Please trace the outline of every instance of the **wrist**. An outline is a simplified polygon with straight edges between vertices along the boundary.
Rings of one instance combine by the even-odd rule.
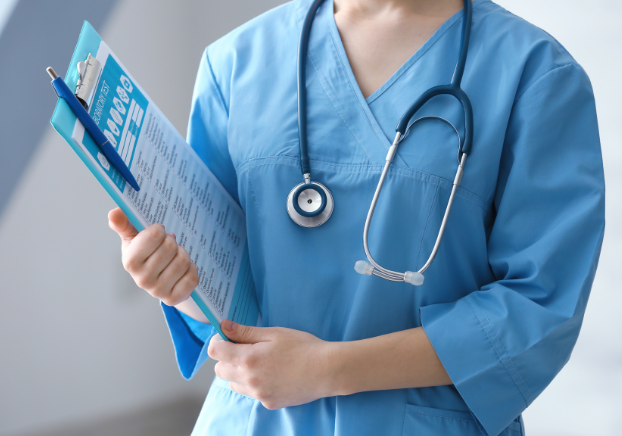
[[[210,324],[209,321],[193,299],[189,298],[177,304],[174,307],[181,312],[202,323],[206,324]]]
[[[355,342],[326,342],[325,352],[323,358],[326,363],[327,384],[326,388],[327,396],[342,396],[357,393],[352,384],[354,366],[351,363],[354,358],[353,356],[356,347]]]

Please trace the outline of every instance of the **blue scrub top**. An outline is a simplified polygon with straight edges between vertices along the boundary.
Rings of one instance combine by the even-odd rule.
[[[264,326],[280,326],[309,332],[326,341],[352,341],[423,326],[454,385],[370,392],[322,399],[303,405],[270,412],[257,401],[231,391],[227,383],[216,377],[192,435],[523,435],[521,415],[567,362],[577,339],[597,264],[604,231],[604,179],[593,91],[586,73],[554,38],[488,0],[475,0],[471,40],[462,87],[470,97],[474,112],[474,143],[439,252],[421,287],[358,275],[352,266],[365,257],[362,242],[364,221],[400,116],[426,88],[450,82],[458,52],[463,11],[450,18],[382,87],[365,100],[355,80],[334,21],[332,1],[325,1],[312,25],[307,70],[309,151],[313,179],[329,187],[336,203],[332,217],[321,227],[309,229],[294,224],[285,210],[288,192],[301,181],[297,119],[296,60],[300,27],[311,0],[297,0],[263,14],[208,47],[202,59],[194,93],[188,141],[246,212],[250,257]],[[417,123],[400,146],[374,215],[369,237],[371,251],[382,266],[399,271],[420,269],[431,251],[446,207],[457,164],[457,140],[452,128],[436,119]],[[207,343],[215,331],[164,305],[182,374],[190,378],[205,360]],[[437,97],[419,113],[444,116],[459,128],[463,124],[458,103],[447,97]]]

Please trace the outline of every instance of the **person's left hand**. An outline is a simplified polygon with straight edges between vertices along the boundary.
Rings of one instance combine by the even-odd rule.
[[[208,349],[208,356],[219,361],[214,368],[217,376],[229,382],[232,389],[241,394],[257,399],[268,409],[272,410],[307,403],[317,399],[333,395],[330,368],[332,343],[324,341],[309,333],[286,328],[274,327],[249,327],[226,320],[221,325],[223,332],[236,344],[222,340],[219,335],[215,335],[210,342]]]

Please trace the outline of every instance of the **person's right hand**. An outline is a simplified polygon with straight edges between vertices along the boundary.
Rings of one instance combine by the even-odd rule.
[[[109,227],[119,234],[122,240],[122,262],[124,267],[130,274],[138,286],[143,289],[169,306],[174,306],[187,300],[192,292],[199,284],[197,267],[191,261],[188,252],[181,246],[177,244],[175,235],[171,233],[166,233],[164,226],[160,224],[154,224],[139,233],[120,208],[109,211]]]

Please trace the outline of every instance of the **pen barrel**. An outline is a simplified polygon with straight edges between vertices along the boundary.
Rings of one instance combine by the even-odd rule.
[[[91,136],[96,144],[100,146],[108,140],[104,134],[66,84],[61,77],[58,77],[52,81],[52,83],[59,97],[63,98]]]

